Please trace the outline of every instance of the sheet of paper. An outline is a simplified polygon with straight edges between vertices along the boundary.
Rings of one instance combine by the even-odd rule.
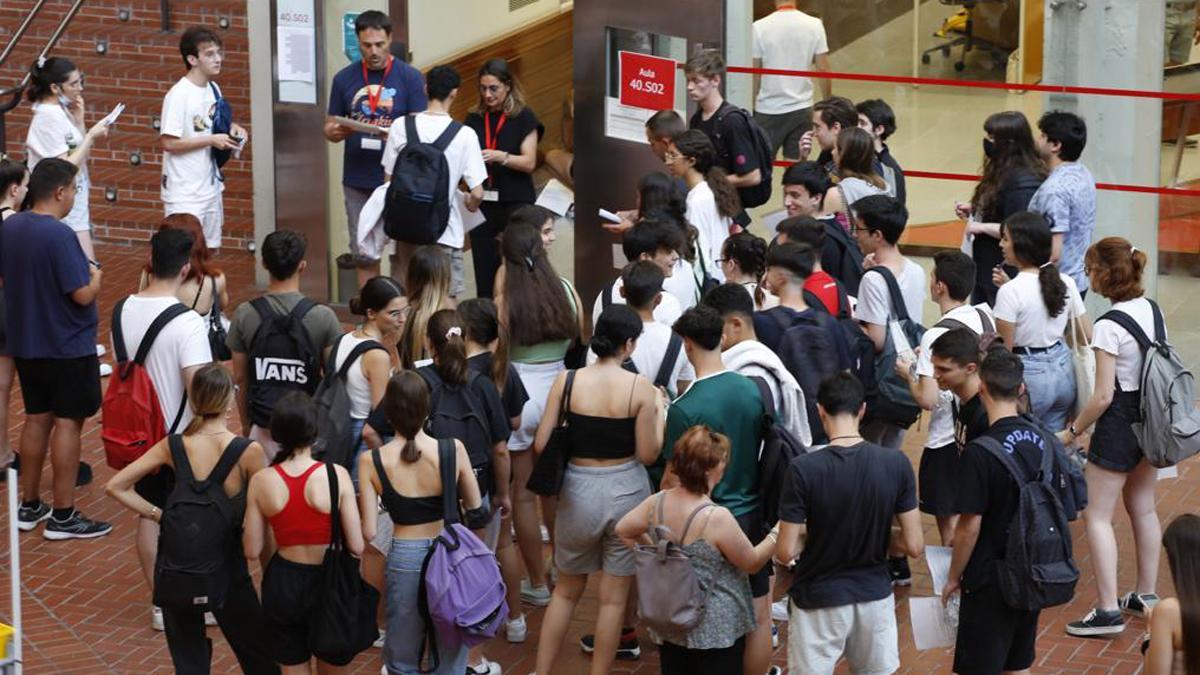
[[[289,26],[279,25],[277,29],[278,77],[280,81],[314,82],[315,72],[315,29],[305,26]]]
[[[474,229],[485,222],[485,218],[482,211],[478,209],[473,212],[467,209],[465,201],[468,195],[464,192],[459,190],[457,193],[457,198],[452,201],[452,207],[458,212],[462,222],[464,234]]]
[[[925,546],[925,556],[932,580],[934,592],[939,598],[948,579],[949,570],[951,563],[952,551],[951,547],[937,546]]]
[[[766,214],[760,218],[758,222],[762,224],[767,233],[767,240],[773,239],[775,234],[777,225],[782,221],[787,218],[787,212],[783,208]]]
[[[1178,478],[1178,466],[1171,466],[1169,467],[1161,468],[1157,469],[1157,479],[1160,480]]]
[[[915,354],[913,350],[913,345],[910,345],[904,332],[898,321],[890,321],[889,326],[891,335],[896,352],[898,356],[906,356],[911,359],[915,358]]]
[[[948,624],[940,597],[909,597],[911,623],[913,628],[914,641],[917,650],[923,650],[949,647],[955,644],[956,630]]]
[[[115,123],[125,109],[125,103],[118,103],[117,105],[102,121],[105,125],[110,126]]]
[[[384,127],[372,125],[353,119],[341,116],[333,116],[332,119],[339,125],[357,132],[362,133],[376,135],[384,135],[388,133],[389,127]]]
[[[535,202],[538,206],[541,206],[560,216],[565,216],[574,202],[574,192],[556,179],[551,179],[545,186]]]
[[[612,244],[613,267],[618,270],[622,270],[628,263],[628,261],[624,254],[622,243]]]
[[[603,208],[599,208],[599,216],[603,219],[610,222],[615,223],[621,223],[621,218],[616,214]]]

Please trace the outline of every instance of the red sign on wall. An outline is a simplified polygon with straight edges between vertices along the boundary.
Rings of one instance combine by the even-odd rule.
[[[671,59],[622,50],[619,54],[620,76],[619,101],[623,105],[658,111],[674,108],[677,61]]]

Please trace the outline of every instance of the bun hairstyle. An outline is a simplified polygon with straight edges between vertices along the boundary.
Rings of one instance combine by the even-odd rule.
[[[31,69],[31,78],[25,95],[30,102],[37,102],[54,94],[53,85],[61,85],[69,79],[71,73],[77,70],[75,64],[68,59],[61,57],[53,57],[45,59],[39,65],[36,61]]]
[[[183,432],[186,435],[196,433],[207,420],[224,415],[228,409],[234,393],[234,382],[228,370],[218,363],[210,363],[199,368],[193,376],[189,391],[188,401],[194,415]]]
[[[734,217],[742,207],[737,191],[728,181],[726,170],[716,165],[717,155],[715,147],[706,134],[696,129],[690,129],[673,138],[673,143],[683,157],[694,161],[694,169],[701,173],[714,195],[718,211],[723,217]]]
[[[469,372],[466,353],[466,344],[463,332],[461,319],[457,311],[447,309],[435,312],[428,321],[426,334],[432,346],[435,369],[444,382],[452,386],[460,386],[467,384]]]
[[[1057,317],[1065,309],[1067,301],[1067,288],[1056,265],[1051,262],[1052,246],[1052,236],[1048,223],[1041,215],[1030,212],[1019,212],[1012,215],[1001,224],[1002,236],[1005,232],[1011,242],[1013,255],[1021,265],[1039,268],[1038,277],[1043,301],[1049,317]]]
[[[280,450],[271,461],[272,465],[279,464],[291,458],[297,449],[311,447],[318,437],[317,410],[311,398],[303,392],[293,391],[283,396],[276,404],[271,416],[269,425],[272,439],[280,446]]]
[[[410,464],[415,462],[421,457],[414,440],[422,429],[430,410],[430,393],[429,388],[422,376],[411,370],[398,372],[389,379],[382,402],[383,409],[386,419],[398,435],[407,439],[401,451],[401,460]]]
[[[369,279],[363,286],[358,295],[351,298],[348,304],[351,312],[356,315],[366,317],[368,311],[379,313],[395,298],[404,296],[404,290],[400,283],[390,277],[381,275]]]
[[[601,359],[616,356],[628,341],[637,339],[643,331],[644,326],[642,321],[635,311],[625,304],[614,304],[603,310],[596,323],[590,343],[591,350]]]
[[[1089,270],[1095,291],[1114,302],[1123,302],[1143,296],[1142,276],[1148,262],[1146,254],[1136,248],[1126,239],[1119,237],[1107,237],[1093,244],[1087,251],[1085,257],[1085,265]]]

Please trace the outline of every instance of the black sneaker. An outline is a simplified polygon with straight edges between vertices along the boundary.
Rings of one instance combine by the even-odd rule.
[[[1126,625],[1120,611],[1107,611],[1092,609],[1082,620],[1069,623],[1066,627],[1066,634],[1077,637],[1109,636],[1121,633]]]
[[[52,513],[52,509],[48,504],[39,501],[35,507],[20,506],[18,513],[18,528],[22,531],[30,531],[36,528],[39,523],[50,518]]]
[[[616,655],[616,660],[638,660],[640,657],[640,647],[637,636],[636,630],[633,629],[623,630],[621,635]],[[583,652],[590,654],[594,652],[594,644],[595,636],[592,634],[586,634],[580,638],[580,646]]]
[[[51,518],[43,531],[43,537],[48,540],[82,539],[95,538],[109,534],[112,530],[112,524],[103,522],[90,520],[84,516],[76,509],[67,520],[61,522]]]
[[[1158,603],[1159,599],[1157,595],[1152,593],[1138,593],[1132,591],[1126,595],[1118,598],[1118,605],[1122,612],[1140,617],[1145,617],[1152,608]]]
[[[889,558],[888,564],[892,585],[903,587],[911,586],[912,582],[912,577],[907,557],[900,557],[898,558]]]

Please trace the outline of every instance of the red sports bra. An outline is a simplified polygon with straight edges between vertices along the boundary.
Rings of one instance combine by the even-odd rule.
[[[280,547],[302,545],[329,545],[331,538],[331,514],[318,511],[307,503],[304,497],[304,490],[307,480],[315,470],[324,467],[323,463],[317,462],[299,476],[293,477],[288,475],[279,464],[274,468],[287,487],[289,495],[287,503],[281,511],[268,519],[276,540],[276,544]]]

